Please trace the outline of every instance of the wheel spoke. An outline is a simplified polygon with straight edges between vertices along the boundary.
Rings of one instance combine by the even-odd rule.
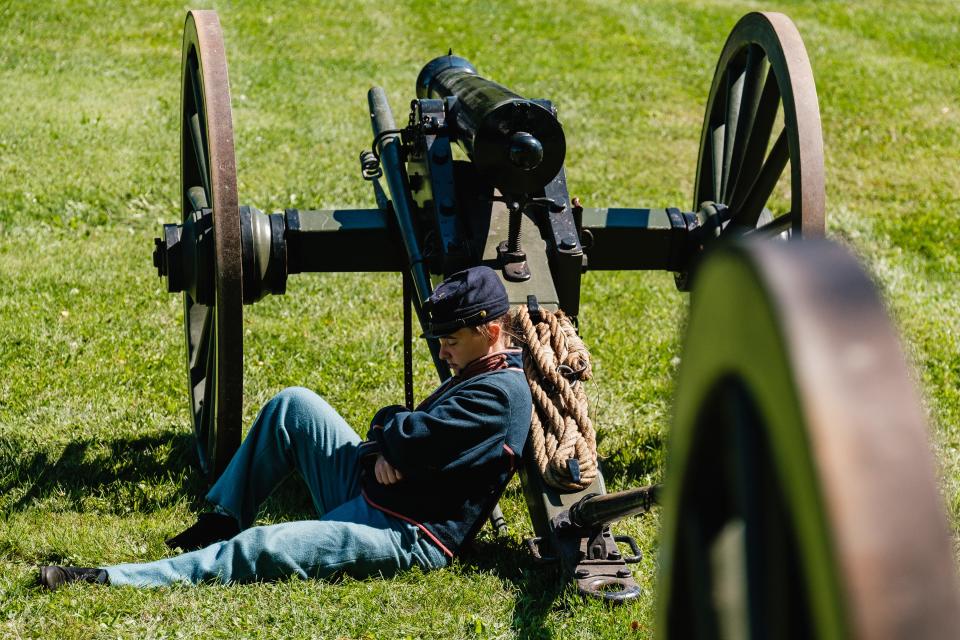
[[[785,232],[791,231],[794,217],[791,211],[751,231],[749,235],[757,235],[770,237],[779,235]]]
[[[207,385],[207,379],[201,375],[197,375],[197,382],[192,385],[192,408],[195,428],[199,429],[198,425],[202,424],[204,401]],[[202,368],[197,372],[202,374]]]
[[[200,126],[199,115],[193,112],[189,119],[189,128],[193,152],[197,163],[197,167],[203,185],[204,191],[208,194],[210,193],[209,176],[207,169],[207,163],[203,148],[203,138]]]
[[[764,502],[764,490],[769,479],[764,477],[761,471],[765,453],[759,440],[759,428],[751,411],[749,397],[741,385],[731,385],[724,391],[723,410],[731,428],[732,454],[736,462],[732,474],[734,502],[743,522],[743,543],[747,548],[759,550],[764,546],[763,518],[768,507]],[[762,588],[764,567],[761,553],[747,554],[744,578],[746,607],[748,614],[746,622],[750,630],[749,637],[761,637],[757,632],[764,627],[761,621],[766,606],[765,595]]]
[[[188,320],[190,327],[190,335],[191,351],[189,363],[190,370],[193,371],[201,361],[205,361],[211,329],[211,320],[212,316],[211,307],[205,305],[193,304],[189,312]]]
[[[769,67],[763,89],[748,136],[742,162],[738,172],[738,176],[728,203],[733,208],[739,208],[737,205],[743,202],[748,192],[752,190],[753,181],[763,163],[775,121],[780,101],[780,93],[773,67]]]
[[[711,140],[712,151],[711,156],[712,158],[713,178],[712,201],[719,202],[722,194],[721,189],[722,185],[723,165],[723,150],[725,135],[725,125],[722,124],[713,129]]]
[[[751,46],[747,51],[739,113],[730,161],[730,176],[726,184],[725,198],[724,202],[729,203],[732,199],[732,192],[741,174],[741,167],[747,142],[750,134],[753,129],[760,102],[762,82],[767,72],[768,63],[764,52],[759,46]]]
[[[728,75],[727,84],[725,132],[723,144],[723,161],[721,182],[717,201],[725,203],[731,177],[731,162],[733,157],[735,137],[738,131],[738,122],[741,109],[741,101],[744,89],[745,69],[735,72],[731,69]]]
[[[698,167],[698,171],[695,189],[694,202],[694,208],[697,208],[703,201],[715,201],[714,186],[716,182],[714,170],[715,163],[712,151],[713,147],[713,133],[712,128],[709,128],[702,144],[700,162]]]
[[[190,95],[193,100],[194,112],[200,115],[204,125],[203,132],[205,135],[205,105],[203,97],[203,92],[199,82],[200,69],[199,62],[195,56],[190,56],[187,66],[190,89]]]
[[[208,379],[214,382],[209,386],[210,390],[206,395],[208,399],[206,414],[207,422],[203,423],[207,425],[207,450],[210,457],[216,459],[217,455],[217,439],[218,435],[216,426],[217,414],[219,362],[218,362],[220,346],[219,341],[219,332],[216,328],[216,307],[212,307],[211,321],[213,342],[208,359]]]
[[[711,601],[710,582],[711,569],[708,555],[706,551],[705,534],[700,516],[691,510],[682,534],[682,552],[686,569],[686,585],[690,591],[688,595],[695,610],[704,614],[691,618],[688,629],[695,630],[694,637],[703,638],[717,637],[717,622],[713,614],[714,608]]]
[[[205,114],[201,88],[198,83],[199,63],[192,56],[187,65],[188,82],[193,103],[193,109],[188,111],[188,127],[198,171],[206,194],[210,195],[208,164],[205,151],[206,145]]]
[[[216,384],[215,372],[216,360],[216,335],[212,335],[213,348],[209,348],[210,344],[210,336],[206,340],[208,347],[206,351],[203,371],[204,375],[203,382],[202,398],[199,410],[199,418],[196,424],[199,430],[198,438],[203,438],[211,431],[213,415],[213,401]],[[210,319],[210,333],[215,333],[215,308],[211,308],[211,312],[207,315]]]
[[[750,229],[754,228],[764,207],[768,201],[789,160],[789,147],[785,129],[783,129],[778,136],[754,184],[741,207],[734,209],[734,221],[736,225]]]
[[[720,637],[756,637],[749,634],[749,590],[747,567],[749,554],[745,540],[746,536],[746,526],[742,518],[735,517],[727,519],[710,544],[712,598],[717,620],[717,626],[721,630]]]

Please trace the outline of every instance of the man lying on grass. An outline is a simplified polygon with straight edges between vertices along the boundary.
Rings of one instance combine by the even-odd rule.
[[[455,374],[412,411],[396,405],[383,408],[375,414],[366,441],[362,441],[338,413],[317,395],[303,388],[286,388],[265,405],[235,456],[206,497],[214,510],[200,515],[198,522],[166,543],[189,552],[152,562],[93,568],[41,566],[39,582],[49,590],[74,581],[145,587],[212,581],[228,583],[296,577],[325,578],[340,572],[356,577],[390,575],[417,565],[426,570],[445,566],[473,538],[491,512],[515,468],[529,431],[532,403],[517,349],[508,349],[509,305],[506,292],[496,273],[484,266],[459,272],[439,285],[427,303],[432,318],[426,337],[440,338],[440,356]],[[306,481],[319,519],[253,527],[261,502],[294,470]]]

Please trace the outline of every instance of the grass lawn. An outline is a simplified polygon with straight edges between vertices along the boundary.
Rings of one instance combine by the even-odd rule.
[[[445,571],[382,580],[279,583],[152,590],[69,588],[50,595],[32,588],[37,564],[100,565],[157,558],[168,552],[161,541],[194,520],[204,488],[195,465],[184,382],[181,299],[165,294],[151,262],[152,238],[178,215],[180,41],[185,9],[181,2],[0,1],[0,499],[0,637],[122,638],[243,637],[416,638],[648,638],[652,633],[657,514],[616,526],[641,540],[648,556],[636,572],[645,592],[636,603],[613,610],[582,599],[529,559],[521,541],[532,532],[517,482],[502,502],[511,527],[506,541],[484,533],[475,552]],[[960,527],[960,201],[960,37],[955,2],[722,2],[718,0],[460,3],[323,1],[296,8],[238,0],[212,3],[224,26],[233,98],[241,202],[263,209],[373,206],[372,193],[358,174],[357,155],[370,141],[365,92],[372,83],[384,86],[401,122],[421,65],[450,48],[474,62],[480,72],[530,97],[548,97],[558,105],[567,136],[568,187],[589,206],[690,206],[704,104],[717,57],[733,24],[748,9],[780,10],[793,17],[806,43],[818,85],[826,151],[828,233],[857,252],[885,295],[922,389],[955,541]],[[317,274],[290,277],[287,293],[245,309],[245,422],[282,387],[296,383],[318,390],[362,432],[376,407],[402,400],[400,277],[392,275]],[[580,326],[596,362],[590,390],[611,490],[660,480],[686,300],[666,273],[587,273]],[[308,516],[309,502],[293,482],[269,501],[263,523]],[[433,383],[425,348],[419,346],[418,398],[428,393]]]

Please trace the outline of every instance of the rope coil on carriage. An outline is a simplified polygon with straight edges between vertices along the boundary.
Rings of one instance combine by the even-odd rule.
[[[590,379],[592,375],[589,353],[572,322],[562,311],[553,312],[539,308],[533,312],[524,304],[518,308],[515,326],[524,347],[523,367],[534,400],[530,436],[535,460],[545,482],[555,488],[568,491],[583,490],[591,484],[598,474],[596,434],[589,416],[586,394],[582,382]]]

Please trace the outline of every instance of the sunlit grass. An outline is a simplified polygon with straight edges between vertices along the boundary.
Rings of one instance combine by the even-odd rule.
[[[97,564],[156,558],[167,552],[161,541],[187,524],[199,507],[203,487],[193,462],[184,380],[180,300],[166,294],[150,262],[153,235],[177,216],[181,3],[139,2],[106,11],[95,3],[0,3],[0,274],[0,616],[0,635],[12,637],[524,637],[648,637],[652,622],[656,515],[619,524],[616,531],[637,536],[648,555],[636,572],[645,592],[636,604],[615,609],[584,601],[528,558],[521,540],[532,532],[517,484],[502,501],[511,529],[505,541],[483,534],[480,550],[450,570],[380,581],[304,582],[147,591],[77,588],[46,595],[29,586],[39,563]],[[626,3],[608,2],[470,2],[440,12],[433,3],[326,2],[297,9],[250,2],[214,3],[224,25],[233,96],[241,201],[269,211],[287,207],[371,206],[369,186],[359,178],[357,154],[370,143],[365,94],[371,84],[384,85],[401,122],[421,64],[451,47],[484,73],[528,96],[556,102],[568,140],[567,175],[571,192],[590,206],[690,206],[704,103],[722,43],[741,12],[765,5],[702,1]],[[924,396],[954,532],[960,527],[960,233],[952,222],[960,212],[960,76],[949,62],[960,45],[953,3],[780,2],[805,37],[820,95],[826,153],[828,232],[853,248],[879,283],[901,332]],[[302,384],[322,393],[362,433],[375,407],[402,398],[400,277],[391,275],[317,274],[291,277],[286,295],[245,308],[245,418],[248,424],[264,401],[285,385]],[[673,381],[687,304],[667,274],[586,274],[580,327],[595,357],[596,380],[589,388],[613,490],[661,479]],[[309,506],[293,483],[267,504],[267,522],[302,515]],[[418,344],[417,397],[429,393],[432,378],[425,348]]]

